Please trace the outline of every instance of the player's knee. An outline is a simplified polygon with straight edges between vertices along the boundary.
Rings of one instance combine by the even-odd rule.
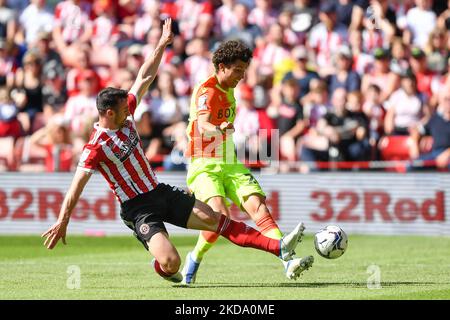
[[[166,257],[165,257],[159,261],[160,264],[164,270],[168,273],[174,273],[178,272],[179,269],[181,264],[181,260],[179,256],[180,255],[171,255]]]
[[[210,225],[214,225],[221,220],[220,219],[220,218],[222,214],[224,215],[228,215],[225,213],[227,213],[225,209],[223,214],[220,210],[214,209],[211,205],[207,204],[206,203],[202,209],[205,214],[203,221],[207,224]]]
[[[256,210],[256,214],[262,216],[270,215],[270,212],[267,206],[263,201],[257,208]]]
[[[258,202],[260,203],[256,204],[250,208],[247,209],[248,214],[250,215],[253,220],[257,220],[265,216],[270,215],[270,211],[267,206],[264,202]]]
[[[220,197],[216,197],[209,199],[207,203],[214,211],[224,215],[228,217],[229,215],[230,214],[226,204],[224,201],[224,199]]]
[[[214,226],[215,225],[220,221],[220,218],[221,214],[212,210],[211,212],[204,221],[204,222],[210,226]]]

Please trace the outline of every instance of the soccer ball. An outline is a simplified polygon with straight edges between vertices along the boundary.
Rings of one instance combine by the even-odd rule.
[[[323,229],[319,231],[315,234],[314,240],[315,248],[319,255],[325,258],[330,259],[335,259],[343,255],[347,248],[348,242],[348,238],[346,234],[340,227],[336,226],[328,226]]]

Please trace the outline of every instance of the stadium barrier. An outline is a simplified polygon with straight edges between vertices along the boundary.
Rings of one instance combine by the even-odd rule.
[[[383,172],[326,172],[328,173],[292,174],[255,174],[267,196],[267,203],[282,230],[288,231],[299,221],[304,221],[310,234],[328,225],[337,224],[350,234],[423,235],[450,235],[450,225],[448,213],[450,201],[450,173],[413,173],[403,174]],[[0,173],[0,234],[41,234],[55,221],[62,201],[73,177],[73,173],[36,174],[34,173]],[[97,235],[130,234],[130,230],[121,222],[119,204],[101,175],[96,173],[88,183],[73,214],[69,227],[69,234],[82,234]],[[158,174],[159,181],[179,186],[185,186],[185,173],[163,173]],[[254,225],[247,217],[234,206],[231,213],[235,219],[244,220]],[[169,232],[175,234],[191,234],[196,232],[167,225]]]
[[[437,164],[435,160],[384,160],[382,161],[375,160],[371,161],[317,161],[313,162],[301,161],[260,161],[248,162],[244,161],[245,165],[253,169],[259,169],[265,172],[269,172],[274,173],[279,172],[280,164],[292,172],[302,172],[302,167],[306,167],[311,170],[316,170],[339,171],[343,170],[364,171],[374,171],[379,170],[401,172],[406,172],[409,170],[427,170],[432,169],[443,172],[450,171],[446,168],[440,168],[436,169]]]

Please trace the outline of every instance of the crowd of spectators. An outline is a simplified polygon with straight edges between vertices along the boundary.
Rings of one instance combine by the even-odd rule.
[[[435,160],[439,168],[448,168],[450,153],[450,1],[416,0],[196,0],[100,0],[32,1],[0,0],[0,168],[8,170],[72,171],[97,117],[95,99],[99,90],[110,85],[129,90],[141,64],[152,52],[159,39],[161,22],[166,16],[174,19],[174,43],[165,52],[158,76],[137,109],[135,117],[146,155],[156,167],[167,170],[185,170],[183,152],[186,142],[185,131],[189,114],[190,95],[195,85],[214,72],[210,57],[220,41],[237,38],[252,48],[254,55],[245,78],[236,88],[237,108],[235,140],[240,155],[250,158],[278,136],[280,158],[287,161],[364,161],[384,159],[383,150],[389,137],[399,137],[407,146],[406,159]],[[299,169],[309,171],[311,165]]]

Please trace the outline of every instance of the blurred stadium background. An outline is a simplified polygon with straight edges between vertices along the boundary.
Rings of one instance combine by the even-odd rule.
[[[112,86],[129,89],[140,65],[151,53],[159,38],[161,20],[171,16],[175,23],[175,40],[165,53],[157,78],[136,111],[135,117],[147,156],[163,182],[185,186],[186,163],[183,154],[191,91],[196,83],[213,72],[210,56],[219,42],[226,39],[240,39],[254,49],[254,56],[246,76],[236,89],[237,109],[234,138],[241,160],[253,169],[268,197],[268,203],[282,230],[290,230],[295,221],[304,220],[310,234],[328,224],[339,224],[348,234],[434,236],[436,240],[450,236],[449,210],[450,108],[450,1],[414,0],[330,0],[324,1],[282,0],[94,0],[88,1],[0,0],[0,235],[39,235],[55,220],[82,148],[97,117],[95,98],[101,88]],[[130,234],[120,220],[118,204],[100,176],[96,174],[86,187],[69,227],[69,234],[100,236]],[[197,234],[170,226],[171,234]],[[234,207],[233,217],[244,220],[248,219]],[[4,245],[12,238],[0,237]]]

